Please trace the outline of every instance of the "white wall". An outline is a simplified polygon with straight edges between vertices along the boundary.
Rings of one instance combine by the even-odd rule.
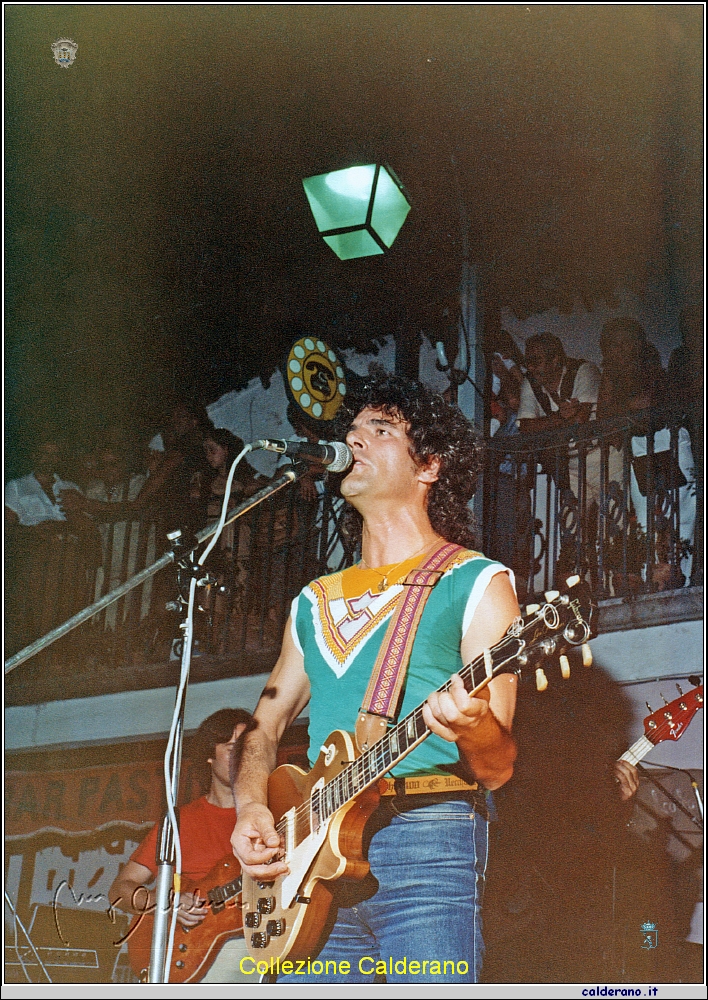
[[[70,747],[85,744],[109,743],[122,740],[164,736],[169,730],[174,706],[175,688],[168,687],[139,691],[131,691],[79,699],[70,699],[34,705],[7,707],[5,715],[5,747],[8,752],[24,749]],[[268,674],[220,680],[190,685],[185,711],[185,729],[194,730],[207,716],[224,707],[241,707],[250,711],[254,709]]]
[[[690,621],[619,632],[601,634],[591,641],[595,669],[602,669],[621,685],[624,693],[632,705],[633,719],[630,735],[632,742],[644,734],[643,721],[649,713],[646,702],[655,710],[663,706],[662,693],[669,703],[677,697],[676,681],[686,693],[692,686],[687,679],[689,675],[703,676],[703,622]],[[645,763],[682,768],[703,768],[703,714],[702,710],[677,742],[667,741],[656,746],[645,759]]]
[[[208,415],[217,428],[226,428],[246,442],[250,442],[263,438],[290,439],[296,434],[286,417],[288,398],[283,376],[279,370],[271,377],[269,389],[265,390],[259,378],[252,379],[245,389],[227,393],[207,407]],[[382,338],[379,354],[361,354],[352,348],[342,350],[334,349],[347,368],[359,375],[367,375],[371,364],[375,363],[391,373],[395,368],[395,345],[393,336]],[[273,476],[279,458],[276,454],[259,451],[249,456],[248,461],[259,472],[267,476]]]
[[[602,326],[607,320],[620,316],[627,316],[637,319],[645,329],[648,339],[658,350],[665,368],[668,362],[671,351],[680,344],[677,313],[659,289],[648,289],[645,295],[641,296],[626,291],[617,293],[618,308],[611,308],[604,302],[593,303],[592,311],[588,312],[580,302],[576,302],[572,313],[566,315],[559,312],[557,308],[519,320],[509,310],[502,310],[501,326],[513,336],[523,353],[524,342],[529,336],[542,332],[548,332],[560,338],[569,356],[580,357],[601,365],[599,341]]]
[[[667,677],[678,677],[703,673],[703,624],[700,620],[663,625],[601,634],[591,641],[595,663],[607,671],[614,680],[621,683]]]
[[[174,688],[159,688],[150,690],[119,693],[26,706],[6,707],[6,751],[46,747],[66,747],[164,735],[169,729],[174,701]],[[648,699],[655,709],[662,703],[652,686],[646,688],[652,697],[644,693],[644,686],[662,678],[680,678],[684,691],[690,686],[683,680],[690,674],[703,674],[703,627],[701,622],[683,622],[628,631],[602,634],[591,642],[596,667],[604,670],[617,682],[626,686],[626,692],[636,704],[639,724],[647,713],[643,702]],[[224,707],[240,707],[253,710],[267,678],[266,674],[193,684],[188,693],[185,717],[185,729],[193,729],[212,712]],[[659,684],[669,702],[677,696],[673,681],[667,680]],[[643,732],[640,724],[637,737]]]

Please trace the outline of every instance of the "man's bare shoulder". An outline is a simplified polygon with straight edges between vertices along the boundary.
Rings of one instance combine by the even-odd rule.
[[[310,692],[309,680],[305,671],[302,651],[296,645],[293,635],[291,618],[287,618],[280,655],[262,693],[254,714],[254,718],[260,728],[268,730],[271,736],[279,740],[285,728],[290,725],[303,709],[309,700]]]

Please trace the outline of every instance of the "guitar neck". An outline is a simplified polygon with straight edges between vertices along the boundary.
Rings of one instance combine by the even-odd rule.
[[[326,820],[348,802],[385,775],[426,739],[431,733],[423,719],[423,702],[388,731],[379,741],[342,771],[322,788],[312,793],[312,806],[322,822]],[[515,659],[524,646],[524,640],[518,635],[509,635],[490,651],[474,660],[459,671],[466,690],[472,694],[485,687],[495,675],[504,671],[505,666]],[[452,683],[450,679],[437,689],[438,693],[446,692]]]
[[[623,760],[635,765],[649,753],[654,748],[654,744],[645,736],[641,736],[618,760]]]

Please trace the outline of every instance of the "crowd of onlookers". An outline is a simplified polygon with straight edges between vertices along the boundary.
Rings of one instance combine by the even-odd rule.
[[[5,484],[10,641],[17,648],[111,590],[157,558],[166,547],[165,533],[180,526],[194,533],[219,516],[232,462],[243,449],[243,441],[227,430],[214,427],[204,409],[179,403],[167,412],[161,426],[139,435],[118,425],[106,427],[89,447],[69,449],[59,437],[46,436],[31,450],[29,473]],[[260,549],[260,578],[250,580],[250,602],[263,595],[265,567],[268,592],[284,594],[286,544],[314,518],[313,503],[318,497],[318,476],[312,471],[297,482],[295,505],[281,501],[226,529],[211,560],[218,584],[210,601],[210,617],[224,618],[223,608],[236,577],[245,573],[238,557],[246,542],[249,560]],[[243,459],[231,483],[230,508],[269,481]],[[143,619],[149,611],[152,587],[146,583],[132,600],[134,618]],[[104,614],[105,625],[111,629],[128,614],[128,600],[121,607],[111,606]],[[294,412],[289,414],[298,435],[317,439],[316,430]],[[273,619],[275,612],[270,605],[266,613]]]
[[[194,532],[219,515],[231,463],[244,446],[240,438],[211,424],[205,409],[178,402],[165,412],[163,421],[141,433],[115,424],[105,428],[89,446],[67,448],[60,438],[48,434],[39,440],[30,456],[30,472],[5,484],[5,510],[10,578],[9,621],[22,619],[20,640],[34,637],[116,586],[161,554],[165,531],[181,526]],[[690,409],[693,380],[682,346],[674,351],[667,371],[638,321],[621,317],[605,323],[600,338],[602,370],[592,362],[567,356],[560,338],[544,332],[527,338],[523,355],[510,335],[501,330],[491,344],[492,392],[490,434],[499,438],[569,428],[602,418],[632,418],[635,427],[628,437],[615,436],[602,450],[596,441],[545,453],[539,464],[500,462],[497,486],[499,509],[517,505],[510,532],[517,535],[531,516],[517,496],[512,501],[509,483],[546,474],[562,496],[583,500],[583,517],[595,520],[595,528],[582,527],[593,538],[608,482],[621,490],[629,468],[632,514],[637,532],[648,531],[647,475],[651,473],[657,506],[653,512],[657,557],[650,578],[661,587],[678,586],[689,578],[696,505],[689,418],[673,429],[673,440],[659,414],[667,407]],[[250,560],[260,546],[270,590],[285,591],[288,541],[313,517],[321,478],[310,472],[295,488],[299,507],[294,519],[292,504],[276,503],[269,521],[255,519],[225,533],[214,559],[222,562],[221,577],[245,574],[237,560],[247,532]],[[680,560],[662,554],[661,525],[667,523],[668,488],[680,491]],[[231,507],[267,482],[245,459],[237,470],[231,489]],[[321,430],[292,404],[287,416],[298,437],[317,440]],[[653,412],[653,458],[649,466],[645,412]],[[26,606],[40,591],[43,595],[33,621],[27,626]],[[139,617],[145,617],[151,598],[149,585],[141,591]],[[112,609],[104,619],[112,629],[125,610]],[[633,568],[635,581],[648,572],[639,565]],[[50,554],[61,545],[61,566]]]
[[[695,472],[691,445],[691,408],[699,399],[694,374],[687,365],[685,345],[672,352],[667,372],[663,369],[657,349],[649,342],[640,323],[625,316],[605,322],[600,337],[602,370],[592,362],[567,356],[560,338],[545,332],[527,338],[523,356],[511,337],[502,330],[496,339],[492,363],[491,434],[503,437],[567,430],[565,445],[554,448],[549,444],[539,452],[538,466],[523,465],[524,477],[531,473],[538,494],[537,471],[551,480],[561,505],[574,508],[586,540],[596,543],[599,516],[605,516],[615,500],[615,510],[624,505],[625,482],[629,484],[635,543],[628,568],[623,554],[623,573],[619,573],[619,559],[615,552],[615,577],[637,589],[648,570],[642,566],[644,540],[652,513],[656,561],[649,574],[660,589],[683,585],[690,577],[696,508]],[[583,447],[568,442],[576,425],[604,419],[628,423],[628,434],[615,433],[604,448],[586,436]],[[670,559],[672,504],[679,512],[678,558]],[[577,555],[568,544],[558,558],[570,560],[565,570],[579,569]],[[519,475],[520,462],[513,468],[508,459],[499,467],[503,473]],[[650,426],[653,432],[652,449],[647,440]],[[653,497],[655,508],[648,508],[649,494]],[[500,491],[509,490],[502,481]],[[582,495],[582,510],[577,510]]]
[[[690,371],[685,344],[673,350],[665,372],[658,351],[647,339],[645,331],[639,322],[629,317],[620,317],[608,321],[603,326],[599,343],[602,359],[602,369],[590,361],[568,357],[560,337],[547,333],[535,334],[526,339],[523,354],[507,331],[500,331],[491,345],[492,394],[490,434],[533,433],[589,420],[629,415],[651,408],[688,408],[699,399],[699,389],[695,382],[698,373]]]
[[[146,433],[142,439],[120,425],[111,426],[99,433],[92,446],[70,451],[61,438],[48,435],[40,440],[30,455],[31,472],[5,484],[6,526],[35,527],[48,522],[67,522],[74,531],[87,523],[129,520],[147,510],[158,511],[168,527],[186,526],[195,531],[219,513],[231,464],[243,448],[243,441],[228,430],[215,428],[203,408],[177,404],[169,411],[161,428],[154,434]],[[232,501],[249,495],[268,481],[244,460],[239,466],[231,487]],[[288,413],[298,436],[318,440],[317,429],[291,407]],[[308,501],[318,496],[313,475],[300,480],[299,494]]]

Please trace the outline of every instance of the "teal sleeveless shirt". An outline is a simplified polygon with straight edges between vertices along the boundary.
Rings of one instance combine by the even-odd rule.
[[[291,620],[293,639],[304,657],[305,669],[311,685],[309,732],[310,741],[309,758],[312,766],[328,736],[335,729],[353,730],[379,649],[402,587],[399,583],[378,594],[369,590],[355,597],[344,598],[343,589],[350,590],[342,575],[355,572],[350,569],[314,580],[293,601]],[[417,631],[407,673],[402,706],[397,719],[402,719],[461,668],[460,644],[489,581],[496,573],[506,571],[504,566],[472,551],[462,550],[430,594]],[[393,770],[394,776],[440,773],[459,762],[457,745],[432,734]]]

